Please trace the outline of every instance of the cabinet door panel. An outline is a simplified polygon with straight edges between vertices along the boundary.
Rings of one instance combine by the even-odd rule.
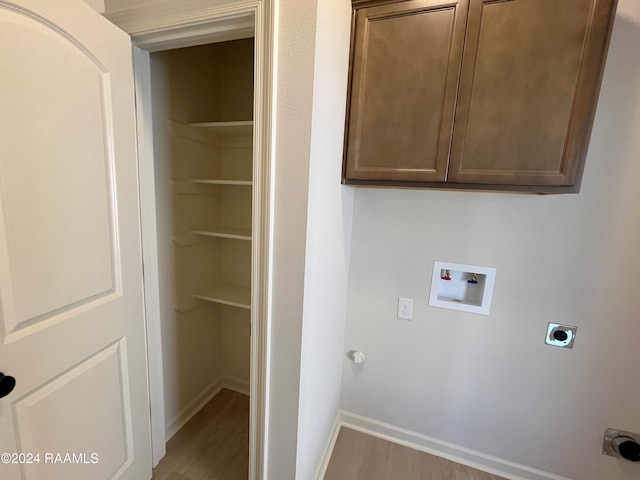
[[[610,27],[616,0],[471,0],[449,174],[449,181],[463,183],[554,186],[573,185],[579,177],[589,139]]]
[[[445,181],[447,167],[468,1],[414,0],[356,10],[354,36],[352,40],[353,50],[345,175],[349,179],[433,181]]]

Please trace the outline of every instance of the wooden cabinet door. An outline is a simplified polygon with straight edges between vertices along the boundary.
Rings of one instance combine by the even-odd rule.
[[[616,0],[471,0],[449,172],[449,181],[463,183],[514,185],[571,186],[579,182],[588,144]]]
[[[412,0],[356,9],[352,42],[352,62],[345,170],[345,179],[408,181],[445,181],[450,146],[463,40],[468,4],[468,0]]]

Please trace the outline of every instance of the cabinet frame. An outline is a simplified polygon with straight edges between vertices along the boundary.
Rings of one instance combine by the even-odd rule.
[[[585,33],[574,93],[569,114],[569,121],[563,147],[561,164],[558,172],[531,172],[508,170],[500,171],[464,170],[464,149],[467,138],[471,102],[473,93],[475,68],[478,56],[480,36],[486,7],[506,2],[502,0],[471,0],[460,83],[449,169],[448,180],[454,183],[526,185],[556,186],[560,187],[575,186],[580,184],[601,82],[612,16],[610,14],[618,0],[594,0],[588,22],[589,26]]]
[[[591,13],[591,18],[582,54],[579,76],[570,112],[570,121],[564,146],[562,172],[551,184],[540,184],[540,178],[545,177],[536,172],[532,175],[507,173],[499,175],[463,171],[461,155],[466,131],[461,124],[465,122],[467,113],[461,105],[465,92],[469,90],[469,79],[461,75],[456,98],[456,108],[446,181],[424,181],[414,178],[403,179],[391,178],[357,178],[350,174],[348,167],[349,129],[353,105],[353,66],[356,48],[356,19],[360,9],[380,5],[396,4],[407,0],[384,1],[378,0],[352,0],[352,30],[345,130],[342,183],[348,185],[363,186],[448,189],[490,191],[507,191],[529,193],[579,193],[601,84],[618,0],[594,0]],[[485,4],[512,0],[470,0],[469,12],[467,16],[461,74],[467,62],[473,61],[469,52],[473,47],[468,45],[469,25],[474,20],[472,14]]]
[[[358,2],[362,7],[353,10],[349,76],[348,107],[345,129],[345,160],[343,164],[343,178],[368,179],[405,181],[418,178],[422,181],[442,181],[446,180],[459,76],[469,0],[406,0],[402,2]],[[428,15],[442,13],[451,10],[452,20],[446,58],[446,70],[442,75],[444,82],[439,87],[442,98],[439,107],[440,120],[436,144],[432,152],[434,160],[410,167],[394,166],[392,158],[387,166],[365,166],[360,163],[362,146],[360,132],[368,118],[364,111],[367,104],[365,100],[369,56],[368,49],[370,39],[369,30],[372,22],[387,22],[414,17],[422,17],[422,22]],[[385,134],[395,135],[383,128]],[[410,99],[405,97],[405,103],[409,103]]]

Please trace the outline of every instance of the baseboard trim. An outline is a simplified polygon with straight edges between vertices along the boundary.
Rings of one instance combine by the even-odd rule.
[[[402,428],[351,412],[340,410],[340,425],[349,428],[402,445],[437,456],[489,473],[503,477],[509,480],[571,480],[571,479],[486,454]]]
[[[224,388],[243,394],[248,396],[250,391],[250,384],[248,381],[231,377],[222,377],[214,382],[208,387],[182,410],[174,418],[165,428],[166,443],[174,435],[218,393]]]
[[[219,379],[215,381],[208,387],[197,397],[178,413],[171,422],[166,425],[165,429],[166,443],[176,433],[199,411],[224,387],[223,379]]]
[[[230,377],[223,377],[222,382],[222,388],[226,388],[233,391],[249,396],[250,394],[250,382],[246,380]]]
[[[338,414],[335,421],[330,437],[329,437],[324,449],[319,463],[316,470],[315,474],[312,478],[316,480],[323,480],[327,470],[337,439],[341,426],[341,416],[342,415]]]

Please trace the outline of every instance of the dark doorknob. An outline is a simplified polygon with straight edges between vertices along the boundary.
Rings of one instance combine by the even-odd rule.
[[[6,396],[13,391],[16,384],[15,378],[10,376],[6,376],[0,371],[0,399]]]

